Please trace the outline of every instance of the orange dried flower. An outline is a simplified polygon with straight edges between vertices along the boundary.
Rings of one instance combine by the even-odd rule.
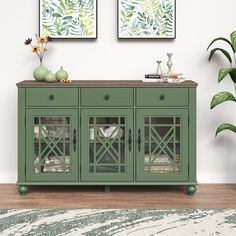
[[[32,52],[36,53],[40,51],[40,47],[38,46],[32,46]]]

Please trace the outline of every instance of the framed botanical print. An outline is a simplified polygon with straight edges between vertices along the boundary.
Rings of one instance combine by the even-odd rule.
[[[172,39],[176,38],[176,0],[118,0],[118,38],[123,39]]]
[[[39,30],[41,35],[45,36],[49,36],[53,39],[97,39],[97,0],[39,0],[40,8]]]

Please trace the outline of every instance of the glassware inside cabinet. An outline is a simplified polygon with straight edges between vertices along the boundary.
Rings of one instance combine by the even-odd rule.
[[[89,166],[89,173],[125,173],[126,169],[125,164],[125,134],[126,130],[125,127],[126,123],[125,117],[114,117],[111,116],[107,117],[90,117],[89,120]]]
[[[35,117],[34,120],[34,169],[35,173],[69,173],[71,168],[71,159],[70,152],[71,142],[70,117]]]
[[[144,148],[144,172],[149,173],[158,173],[162,174],[167,173],[180,172],[181,153],[180,142],[181,138],[180,129],[180,117],[145,117],[144,120],[145,125],[144,128],[145,141]]]

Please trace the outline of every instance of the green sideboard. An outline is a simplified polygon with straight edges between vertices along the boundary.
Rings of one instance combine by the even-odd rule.
[[[21,195],[25,195],[30,185],[104,185],[106,191],[110,191],[110,186],[119,185],[186,185],[187,194],[194,195],[196,188],[196,83],[192,81],[187,81],[180,83],[144,83],[140,81],[73,81],[69,83],[48,83],[32,81],[23,81],[17,84],[18,88],[18,190]]]

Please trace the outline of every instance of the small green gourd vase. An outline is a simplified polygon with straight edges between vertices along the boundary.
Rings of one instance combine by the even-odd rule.
[[[68,73],[64,70],[62,66],[61,66],[60,70],[56,72],[56,78],[58,82],[59,80],[59,82],[63,80],[67,80],[68,78]]]
[[[56,82],[56,78],[55,74],[54,74],[50,71],[49,70],[45,77],[45,82],[49,83]]]
[[[40,65],[33,71],[33,75],[36,80],[39,81],[44,81],[45,79],[46,74],[48,73],[48,69],[44,66],[42,62],[40,62]]]

